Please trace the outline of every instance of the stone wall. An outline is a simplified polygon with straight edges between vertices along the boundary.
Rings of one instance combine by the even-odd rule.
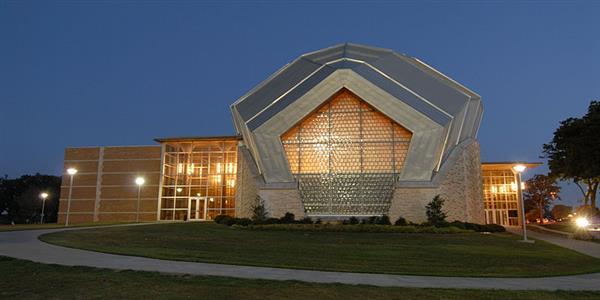
[[[283,216],[287,212],[293,213],[296,219],[300,219],[305,217],[304,207],[301,200],[299,191],[295,188],[264,188],[259,190],[259,194],[264,203],[270,217],[274,217],[278,218]]]
[[[484,224],[484,216],[481,169],[479,146],[478,141],[470,140],[456,147],[446,160],[444,165],[434,179],[432,185],[420,187],[397,187],[394,193],[389,213],[392,222],[400,216],[410,221],[418,223],[426,221],[426,211],[425,206],[438,194],[446,200],[443,208],[447,215],[447,221],[458,220]]]
[[[246,146],[240,145],[238,148],[238,163],[236,179],[237,183],[237,187],[235,197],[236,205],[235,212],[235,216],[241,218],[245,217],[249,218],[252,217],[252,207],[257,204],[258,191],[257,187],[261,180],[256,166]]]

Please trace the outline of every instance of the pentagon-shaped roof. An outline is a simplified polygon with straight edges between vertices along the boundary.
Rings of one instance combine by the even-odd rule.
[[[320,102],[325,101],[336,89],[347,88],[358,94],[364,95],[365,100],[408,129],[414,128],[415,138],[411,167],[406,167],[403,175],[408,180],[422,180],[431,176],[442,164],[445,156],[457,145],[464,140],[476,137],[483,111],[480,96],[416,58],[385,49],[346,43],[305,54],[283,67],[231,105],[236,130],[242,135],[266,180],[273,182],[289,181],[291,177],[288,171],[277,134],[293,125],[291,120],[298,120],[312,111]]]

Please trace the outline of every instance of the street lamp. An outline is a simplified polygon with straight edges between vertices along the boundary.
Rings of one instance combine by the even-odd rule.
[[[144,183],[145,183],[145,179],[142,177],[137,177],[135,180],[135,182],[138,187],[137,201],[136,216],[136,222],[139,222],[139,214],[140,202],[141,188]]]
[[[68,167],[67,172],[70,176],[69,192],[68,197],[67,209],[65,221],[65,226],[68,226],[69,224],[70,207],[71,203],[72,193],[73,180],[74,176],[78,171],[77,169],[73,168],[69,168]]]
[[[525,171],[527,167],[522,164],[517,164],[512,167],[513,172],[515,175],[517,182],[517,186],[518,198],[521,208],[521,218],[523,237],[523,242],[534,242],[527,239],[526,221],[524,203],[523,190],[521,178],[521,174]]]
[[[43,224],[44,222],[44,213],[45,201],[48,196],[48,193],[44,192],[40,194],[41,199],[42,197],[43,203],[41,213],[41,218],[40,223]]]

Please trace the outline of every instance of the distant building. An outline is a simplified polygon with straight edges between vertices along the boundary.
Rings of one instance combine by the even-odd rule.
[[[67,204],[69,185],[68,175],[64,175],[60,206],[59,221],[63,223],[68,209],[70,222],[99,222],[144,220],[209,220],[220,214],[250,217],[252,207],[262,200],[271,216],[279,217],[289,211],[298,218],[307,216],[322,219],[389,215],[392,220],[401,216],[412,222],[425,221],[425,205],[438,193],[446,200],[445,208],[449,220],[517,225],[519,213],[515,177],[511,170],[513,163],[484,164],[482,169],[477,134],[483,113],[480,96],[417,59],[391,50],[351,44],[343,44],[303,55],[281,69],[230,106],[237,134],[233,136],[203,137],[159,138],[157,146],[138,146],[67,148],[65,152],[65,170],[72,167],[80,170],[74,178],[70,209]],[[147,180],[140,190],[140,199],[138,207],[138,189],[134,181],[140,175]]]

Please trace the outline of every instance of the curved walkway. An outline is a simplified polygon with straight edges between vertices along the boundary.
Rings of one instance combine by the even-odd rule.
[[[151,271],[166,273],[234,277],[250,279],[283,280],[295,280],[307,282],[325,283],[360,284],[389,287],[446,288],[499,289],[526,290],[600,290],[600,273],[581,275],[538,278],[485,278],[395,275],[334,272],[228,265],[163,260],[139,257],[109,254],[69,248],[47,244],[37,239],[42,234],[67,230],[77,230],[86,228],[63,228],[55,229],[0,232],[0,255],[42,263],[72,266],[85,266],[123,270]]]

